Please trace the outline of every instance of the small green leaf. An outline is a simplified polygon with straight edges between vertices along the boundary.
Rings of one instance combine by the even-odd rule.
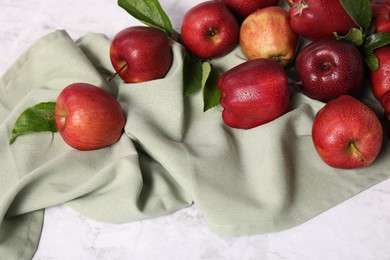
[[[164,32],[170,36],[173,36],[174,32],[171,21],[161,6],[158,0],[118,0],[118,5],[128,12],[132,16],[137,19],[149,26],[156,28]]]
[[[361,30],[356,28],[351,28],[347,34],[345,35],[339,35],[339,34],[335,32],[334,35],[337,40],[343,39],[347,40],[351,42],[357,46],[359,46],[363,44],[363,34]]]
[[[377,71],[379,68],[379,61],[376,55],[372,52],[370,53],[365,53],[364,58],[365,63],[367,64],[372,71]]]
[[[370,0],[340,0],[340,2],[343,7],[355,23],[363,29],[363,31],[366,31],[369,27],[371,23],[372,15],[372,10]]]
[[[379,33],[375,33],[368,36],[367,35],[365,45],[364,47],[365,51],[369,52],[379,48],[390,44],[390,33],[386,32],[377,32]]]
[[[206,85],[207,81],[211,72],[212,65],[208,62],[203,62],[202,65],[202,75],[201,86],[203,90]]]
[[[202,88],[202,61],[199,59],[194,59],[192,58],[187,54],[184,55],[183,68],[183,88],[184,94],[185,96],[189,96]]]
[[[203,74],[202,81],[203,89],[204,111],[204,112],[218,105],[220,100],[221,93],[218,87],[218,82],[220,75],[219,71],[214,68],[209,62],[203,62],[202,66]]]
[[[15,123],[12,131],[12,135],[10,140],[10,144],[12,144],[18,136],[24,134],[32,132],[40,132],[47,131],[56,132],[58,131],[56,127],[54,117],[49,117],[54,115],[55,102],[44,102],[33,106],[27,109],[21,113]]]

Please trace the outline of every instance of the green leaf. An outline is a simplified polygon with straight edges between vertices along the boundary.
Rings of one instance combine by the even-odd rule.
[[[368,29],[371,23],[372,15],[372,10],[370,2],[370,0],[340,0],[340,2],[343,7],[355,23],[358,25],[365,31]]]
[[[361,30],[356,28],[351,28],[347,34],[345,35],[339,35],[339,34],[335,32],[334,35],[337,40],[343,39],[347,40],[351,42],[357,46],[359,46],[363,44],[363,34]]]
[[[185,96],[189,96],[202,88],[202,61],[199,59],[195,59],[191,57],[187,54],[184,55],[183,68],[183,88],[184,94]]]
[[[171,22],[169,18],[161,6],[158,0],[118,0],[118,5],[128,12],[132,16],[137,19],[149,26],[156,28],[164,32],[170,36],[173,36],[174,31]]]
[[[372,52],[370,53],[365,53],[364,58],[365,63],[368,65],[371,70],[376,71],[379,69],[379,61],[376,55]]]
[[[54,115],[55,102],[44,102],[33,106],[27,109],[21,113],[15,123],[12,131],[12,135],[10,140],[10,144],[12,144],[18,136],[24,134],[32,132],[40,132],[47,131],[56,132],[58,131],[56,127],[54,117],[49,117]]]
[[[365,45],[364,47],[365,51],[369,52],[379,48],[390,44],[390,33],[388,32],[379,32],[370,35],[366,37]]]
[[[209,62],[203,62],[202,67],[203,74],[202,79],[203,92],[204,108],[204,112],[218,105],[220,100],[221,93],[218,87],[218,82],[220,75],[219,71],[214,68]]]

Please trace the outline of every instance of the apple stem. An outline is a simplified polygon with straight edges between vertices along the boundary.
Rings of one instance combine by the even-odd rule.
[[[356,154],[359,160],[359,161],[363,163],[365,161],[364,158],[356,146],[354,142],[351,142],[349,145],[349,146],[352,151],[352,152]]]
[[[127,67],[127,63],[125,63],[117,72],[113,74],[107,79],[109,83],[115,76],[116,76],[125,68]]]
[[[50,115],[45,115],[44,118],[46,120],[50,120],[55,118],[57,116],[54,114]]]

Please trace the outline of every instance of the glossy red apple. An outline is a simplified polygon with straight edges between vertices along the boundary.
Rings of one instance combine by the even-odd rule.
[[[279,2],[279,0],[244,0],[246,1],[240,0],[222,0],[222,1],[232,12],[237,18],[239,21],[243,21],[246,17],[255,11],[259,9],[264,8],[270,6],[277,6]]]
[[[296,1],[289,0],[289,4],[292,4],[289,11],[291,26],[295,32],[310,40],[314,40],[326,37],[332,36],[334,31],[342,35],[347,33],[352,28],[357,26],[342,6],[339,0],[294,0]]]
[[[285,10],[278,6],[272,6],[260,9],[254,12],[247,17],[242,24],[240,30],[240,45],[243,52],[249,60],[260,58],[268,58],[279,62],[284,66],[288,65],[294,57],[297,48],[298,40],[298,36],[291,28],[288,14]]]
[[[233,49],[238,44],[239,32],[238,24],[236,18],[222,2],[216,1],[206,1],[195,6],[186,12],[183,18],[181,32],[182,41],[189,51],[201,58],[208,59],[225,55]]]
[[[318,40],[311,43],[301,50],[297,56],[295,63],[295,68],[298,76],[301,81],[301,88],[304,94],[314,99],[320,100],[325,102],[338,97],[343,94],[354,95],[358,94],[363,86],[364,74],[364,65],[362,57],[357,47],[350,42],[345,40],[337,40],[332,37]]]
[[[123,29],[115,36],[111,44],[110,51],[110,56],[112,64],[119,76],[127,83],[134,83],[147,81],[164,77],[170,68],[172,61],[172,54],[169,37],[162,32],[154,28],[143,26],[134,26]]]
[[[72,147],[79,150],[92,150],[102,148],[114,144],[120,138],[125,123],[125,119],[118,101],[106,91],[96,86],[85,83],[74,83],[64,88],[57,98],[55,109],[55,122],[58,130],[65,142]]]
[[[312,137],[314,146],[318,153],[325,163],[332,167],[348,169],[353,168],[358,168],[370,165],[376,158],[380,151],[382,144],[383,131],[381,123],[374,112],[368,107],[360,101],[350,96],[344,95],[336,99],[328,102],[316,115],[312,127]]]
[[[286,73],[282,66],[278,62],[267,59],[257,59],[248,61],[236,66],[222,74],[218,82],[218,86],[221,92],[220,103],[224,109],[222,115],[223,121],[229,126],[234,128],[249,129],[269,122],[279,117],[289,111],[290,107],[290,100],[289,85]]]
[[[380,100],[383,94],[390,91],[390,45],[389,45],[376,49],[374,52],[377,57],[379,61],[379,67],[377,71],[370,70],[370,75],[371,89],[374,97]]]

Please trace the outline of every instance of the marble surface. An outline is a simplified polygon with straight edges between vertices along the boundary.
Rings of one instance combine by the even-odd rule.
[[[365,260],[370,259],[381,260],[390,259],[390,179],[377,185],[361,193],[349,200],[327,211],[315,218],[299,226],[279,233],[231,238],[218,236],[209,229],[201,213],[195,205],[163,217],[131,223],[116,225],[97,222],[83,216],[62,204],[46,210],[44,227],[39,247],[33,260],[55,260],[82,259],[94,260],[131,259],[293,259],[344,259]],[[56,29],[65,29],[75,40],[89,32],[103,33],[111,38],[120,30],[127,26],[139,23],[116,4],[115,0],[69,0],[63,1],[41,0],[0,0],[0,76],[15,61],[20,54],[39,38]],[[174,27],[179,31],[182,15],[192,6],[203,1],[197,0],[162,0],[161,4],[171,18]]]

